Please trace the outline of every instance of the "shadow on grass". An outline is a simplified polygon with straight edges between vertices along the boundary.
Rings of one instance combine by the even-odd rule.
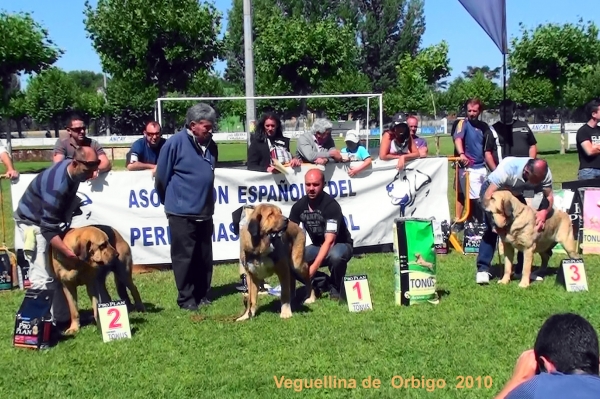
[[[163,311],[165,309],[164,308],[154,305],[156,304],[150,303],[143,303],[145,307],[145,313],[158,313]],[[139,314],[144,314],[137,311],[134,313]]]
[[[230,283],[214,287],[211,287],[209,296],[213,302],[220,298],[239,293],[239,292],[236,288],[239,283]]]

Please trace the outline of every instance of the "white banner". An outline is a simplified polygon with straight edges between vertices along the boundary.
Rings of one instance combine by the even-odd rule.
[[[434,217],[439,221],[451,219],[447,197],[448,183],[448,163],[446,158],[427,158],[413,161],[408,164],[405,171],[399,172],[395,169],[396,161],[374,161],[371,168],[352,178],[347,175],[348,164],[328,165],[325,171],[326,190],[340,203],[356,248],[391,243],[393,218],[403,215],[417,217]],[[82,215],[73,219],[72,227],[94,224],[105,224],[115,227],[131,245],[135,264],[170,264],[170,233],[167,219],[154,188],[154,182],[150,171],[112,171],[94,180],[81,184],[78,193],[82,201]],[[242,205],[273,202],[280,206],[284,214],[288,216],[294,202],[304,195],[304,176],[308,168],[303,166],[287,175],[262,173],[238,169],[217,168],[214,193],[215,203],[213,244],[214,260],[237,260],[239,252],[238,238],[233,232],[232,213]],[[12,187],[11,193],[14,211],[25,190],[36,175],[24,173]],[[15,248],[19,249],[23,246],[20,234],[15,230]]]

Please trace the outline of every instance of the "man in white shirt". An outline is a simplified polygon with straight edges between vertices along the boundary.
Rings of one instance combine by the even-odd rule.
[[[543,230],[549,212],[553,207],[552,175],[547,162],[541,159],[525,157],[506,157],[500,162],[495,170],[488,175],[480,190],[480,206],[484,207],[496,190],[507,190],[512,192],[522,203],[526,204],[522,191],[536,189],[543,192],[544,198],[536,215],[536,227],[539,231]],[[487,284],[491,275],[489,271],[494,255],[498,236],[493,230],[493,219],[485,213],[486,230],[480,244],[477,260],[477,271],[476,280],[478,284]],[[519,252],[515,273],[519,274],[523,264],[523,255]],[[532,279],[537,280],[542,279],[532,272]]]

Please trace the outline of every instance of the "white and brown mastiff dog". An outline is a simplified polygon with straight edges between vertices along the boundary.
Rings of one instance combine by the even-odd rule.
[[[533,208],[522,203],[509,191],[496,191],[485,206],[485,210],[491,213],[496,231],[500,238],[504,254],[504,277],[498,282],[501,284],[508,284],[510,280],[515,250],[523,252],[523,272],[519,287],[525,288],[529,286],[534,253],[539,253],[542,261],[541,268],[542,273],[546,270],[550,256],[550,251],[558,242],[563,246],[569,257],[577,259],[579,256],[576,250],[577,246],[573,236],[572,225],[569,215],[563,211],[554,209],[550,213],[541,232],[536,231],[536,213]]]

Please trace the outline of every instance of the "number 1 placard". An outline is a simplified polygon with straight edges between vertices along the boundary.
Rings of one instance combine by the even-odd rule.
[[[565,283],[565,287],[568,292],[573,292],[588,291],[588,287],[584,263],[583,259],[566,259],[562,261],[562,267],[564,274]]]
[[[100,321],[102,332],[104,342],[127,338],[131,338],[131,333],[127,307],[125,301],[118,301],[114,302],[102,303],[98,304],[98,314]]]
[[[372,310],[372,305],[368,280],[366,275],[358,275],[354,276],[345,276],[343,279],[345,296],[348,306],[350,312],[359,312],[367,310]]]

